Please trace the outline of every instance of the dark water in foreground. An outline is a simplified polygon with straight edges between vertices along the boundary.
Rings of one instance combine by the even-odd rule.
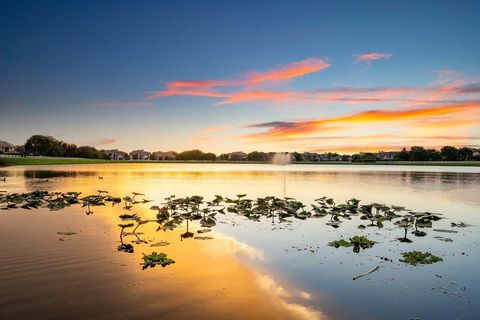
[[[0,181],[0,190],[19,192],[41,189],[52,191],[80,191],[86,195],[101,189],[122,197],[134,191],[144,193],[153,203],[135,205],[132,211],[147,219],[154,219],[156,211],[148,210],[152,204],[159,204],[169,195],[188,196],[199,194],[210,200],[216,194],[232,197],[243,192],[251,199],[270,195],[293,197],[307,204],[324,195],[342,202],[354,197],[365,203],[380,203],[404,206],[414,211],[440,212],[444,218],[425,230],[429,236],[420,238],[409,235],[413,243],[401,243],[395,240],[404,232],[389,222],[382,228],[358,229],[359,219],[346,220],[338,230],[326,225],[327,218],[298,220],[279,225],[267,219],[257,222],[229,214],[220,217],[210,235],[212,240],[179,239],[184,229],[157,232],[155,223],[140,226],[141,238],[149,243],[135,244],[134,254],[118,252],[120,214],[126,213],[121,206],[93,207],[94,214],[86,216],[84,208],[76,206],[60,211],[13,209],[0,212],[0,319],[144,319],[149,318],[178,319],[410,319],[476,319],[480,310],[480,278],[477,271],[480,260],[480,168],[425,167],[297,166],[206,164],[117,164],[113,165],[82,165],[39,167],[15,167],[0,171],[6,182]],[[363,234],[378,242],[373,248],[356,253],[348,248],[335,249],[327,245],[329,241]],[[413,267],[398,261],[401,253],[410,250],[430,251],[445,260],[436,264]],[[144,270],[140,266],[142,253],[165,252],[177,262],[173,265]],[[352,277],[376,267],[381,266],[374,274],[353,281]],[[451,222],[471,224],[468,228],[451,228]],[[162,248],[149,246],[161,240],[171,244]],[[432,230],[438,228],[458,231],[452,235]],[[439,241],[435,236],[450,237],[454,242]],[[132,235],[124,237],[127,243],[138,240]],[[66,231],[77,232],[70,236],[58,234]],[[200,228],[194,223],[189,226],[194,231]]]

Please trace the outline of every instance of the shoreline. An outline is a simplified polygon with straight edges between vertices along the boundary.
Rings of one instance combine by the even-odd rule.
[[[98,164],[121,163],[177,163],[181,164],[190,163],[215,164],[270,164],[270,162],[258,161],[202,161],[194,160],[190,161],[184,160],[149,160],[145,161],[137,160],[113,160],[95,159],[73,158],[14,158],[2,157],[0,160],[0,166],[1,168],[2,159],[6,165],[2,167],[16,166],[45,165],[58,165],[81,164]],[[389,161],[367,162],[319,161],[321,162],[292,162],[292,164],[303,165],[350,165],[395,166],[445,166],[468,167],[480,167],[480,161],[406,161]]]

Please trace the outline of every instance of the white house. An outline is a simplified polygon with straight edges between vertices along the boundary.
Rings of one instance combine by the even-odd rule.
[[[12,144],[8,142],[1,140],[0,141],[0,153],[13,153],[15,150],[15,145]]]
[[[109,156],[111,160],[125,160],[128,158],[128,154],[126,152],[120,151],[117,149],[113,149],[111,150],[106,150],[105,153]]]
[[[130,153],[130,160],[140,160],[144,161],[146,160],[150,160],[151,154],[150,152],[144,151],[143,149],[141,150],[135,150],[131,152]]]
[[[378,160],[395,160],[399,153],[400,152],[393,151],[387,152],[381,151],[375,155]]]

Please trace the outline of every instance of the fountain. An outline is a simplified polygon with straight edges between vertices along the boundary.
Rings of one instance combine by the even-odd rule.
[[[286,152],[281,152],[279,153],[275,153],[272,159],[272,164],[285,165],[291,163],[291,158],[292,158],[291,154],[290,154]]]
[[[275,164],[279,165],[284,166],[283,173],[283,194],[285,198],[286,196],[286,171],[285,166],[290,163],[291,163],[292,157],[291,153],[285,152],[281,152],[279,153],[275,153],[273,157],[272,158],[272,164]]]

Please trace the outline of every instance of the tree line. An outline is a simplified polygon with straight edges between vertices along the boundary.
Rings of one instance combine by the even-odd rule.
[[[72,157],[98,159],[110,159],[104,150],[100,150],[90,146],[79,146],[59,140],[51,136],[45,135],[34,135],[26,140],[24,145],[17,147],[17,153],[24,155],[28,155],[58,157]],[[432,149],[428,149],[421,146],[413,146],[408,151],[405,147],[402,151],[395,153],[394,161],[463,161],[480,160],[478,153],[474,149],[466,147],[457,148],[452,146],[444,146],[440,150]],[[244,161],[271,162],[275,154],[274,152],[266,152],[254,151],[247,154],[242,152],[225,153],[218,156],[213,153],[195,149],[181,152],[176,155],[176,160],[191,161]],[[340,157],[342,161],[365,162],[372,162],[380,160],[379,153],[361,153],[350,156],[336,153],[327,153],[323,155],[329,159],[334,159]],[[292,160],[296,162],[307,161],[300,152],[292,152]]]
[[[16,151],[22,155],[46,156],[55,157],[70,157],[79,158],[102,159],[110,159],[103,150],[99,150],[90,146],[79,146],[59,140],[51,136],[43,135],[34,135],[27,139],[24,145],[18,146]]]
[[[432,149],[428,149],[421,146],[412,146],[409,151],[405,148],[396,154],[393,160],[400,161],[463,161],[480,160],[479,154],[475,154],[475,149],[465,147],[458,148],[451,146],[443,146],[440,150]],[[356,162],[371,162],[379,160],[376,153],[362,153],[353,155],[351,161]]]

